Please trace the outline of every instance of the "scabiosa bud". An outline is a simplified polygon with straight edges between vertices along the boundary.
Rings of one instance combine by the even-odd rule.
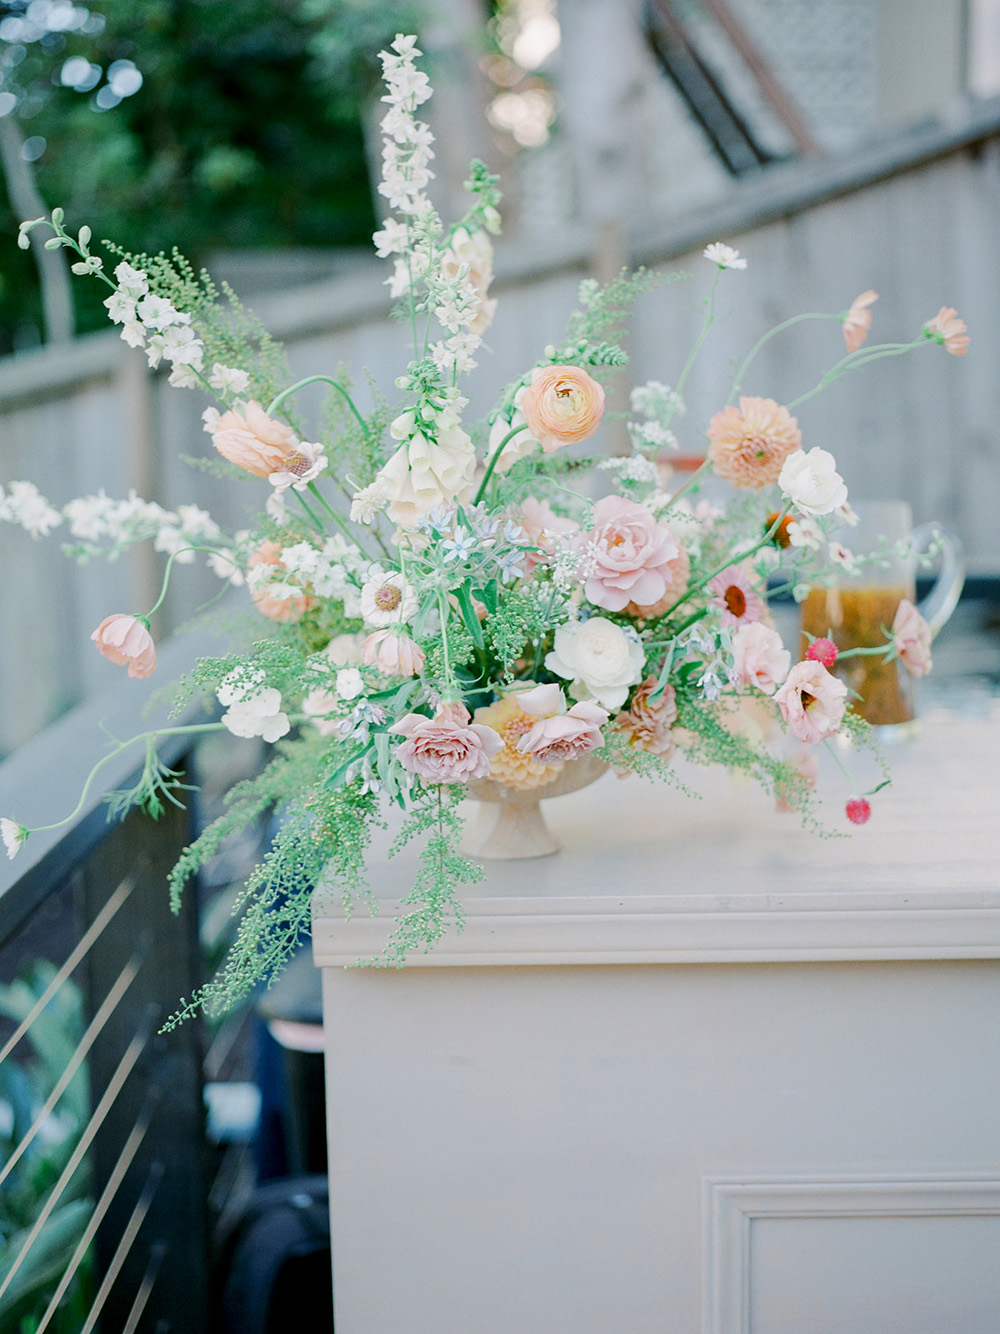
[[[856,825],[866,824],[871,815],[871,808],[869,803],[864,797],[853,797],[846,804],[846,813],[849,820]]]
[[[829,638],[817,638],[810,643],[805,659],[818,662],[828,669],[832,667],[838,657],[838,650],[835,644]]]

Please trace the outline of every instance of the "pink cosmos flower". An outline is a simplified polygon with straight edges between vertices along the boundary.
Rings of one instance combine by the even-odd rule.
[[[389,627],[375,631],[367,636],[362,647],[362,661],[367,665],[375,667],[386,675],[408,678],[418,675],[425,663],[425,654],[418,644],[402,630]]]
[[[868,308],[878,299],[878,294],[870,288],[855,298],[846,314],[842,319],[842,330],[848,352],[855,352],[864,343],[872,323],[872,314]]]
[[[242,412],[231,408],[220,417],[212,433],[213,444],[220,454],[230,462],[259,477],[266,478],[275,473],[292,473],[299,477],[311,468],[316,460],[311,453],[308,458],[299,450],[300,442],[291,427],[269,417],[256,401],[250,401]],[[319,446],[309,445],[309,451],[319,451]]]
[[[518,750],[539,764],[561,764],[597,749],[604,743],[600,728],[608,721],[609,712],[590,702],[577,702],[565,713],[561,712],[564,702],[561,689],[557,685],[547,684],[518,694],[517,701],[522,711],[539,719],[518,741]]]
[[[426,783],[463,783],[488,776],[491,758],[503,747],[503,739],[494,729],[481,724],[469,723],[469,711],[462,706],[447,705],[432,719],[416,713],[407,714],[388,730],[406,738],[395,753],[403,767],[416,774]]]
[[[772,694],[788,674],[791,662],[791,654],[784,647],[779,635],[772,629],[758,621],[741,624],[733,637],[734,669],[741,683],[754,686],[767,694]]]
[[[847,686],[828,672],[820,663],[806,660],[795,664],[774,697],[789,728],[797,739],[809,746],[838,732],[845,711]]]
[[[723,626],[733,628],[760,620],[765,610],[764,600],[754,591],[749,571],[740,566],[733,566],[723,571],[708,582],[707,589],[714,595],[710,602],[722,610],[721,621]]]
[[[102,655],[117,665],[128,665],[128,676],[135,678],[149,677],[156,668],[156,658],[155,644],[145,621],[132,615],[117,613],[105,618],[91,636]]]
[[[731,404],[713,417],[708,428],[709,447],[708,455],[716,474],[740,488],[757,490],[777,480],[785,459],[801,447],[801,435],[796,422],[785,407],[773,400],[756,397],[741,397],[738,409]]]
[[[966,333],[967,325],[958,317],[955,308],[942,307],[937,314],[924,327],[924,334],[944,346],[947,352],[955,356],[963,356],[967,352],[970,340]]]
[[[681,548],[677,540],[669,530],[659,525],[650,511],[644,506],[617,496],[607,496],[593,507],[594,529],[579,539],[596,561],[585,585],[585,595],[594,605],[618,613],[631,603],[646,606],[659,602],[673,583],[671,563],[679,557]]]
[[[629,710],[619,713],[615,719],[615,726],[627,735],[629,744],[666,760],[672,753],[674,746],[672,729],[677,717],[676,692],[672,686],[666,685],[661,695],[655,701],[650,698],[658,686],[656,677],[650,676],[643,681],[636,690]]]
[[[516,404],[524,414],[531,435],[538,440],[545,452],[552,452],[564,446],[588,439],[597,429],[604,411],[604,389],[581,367],[570,365],[536,367],[531,381],[518,397]]]
[[[930,627],[911,601],[904,599],[899,604],[892,626],[893,638],[897,655],[911,674],[918,677],[925,675],[931,671],[933,665],[931,651],[932,636]]]

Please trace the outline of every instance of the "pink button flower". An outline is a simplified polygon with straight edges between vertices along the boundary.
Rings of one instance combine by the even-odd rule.
[[[839,729],[846,707],[847,686],[830,674],[820,663],[806,660],[793,666],[785,682],[777,691],[774,698],[788,727],[797,739],[808,745],[834,735]]]
[[[524,414],[530,434],[538,440],[545,452],[553,452],[561,447],[588,439],[597,429],[603,414],[605,400],[604,389],[582,368],[570,365],[536,367],[531,381],[518,397],[517,405]]]
[[[593,568],[585,584],[585,596],[595,605],[612,612],[621,612],[631,603],[646,607],[659,603],[674,582],[672,563],[678,559],[681,548],[673,533],[657,523],[653,515],[645,506],[617,496],[609,496],[597,502],[593,509],[594,529],[579,539],[594,558]]]
[[[128,676],[135,678],[149,677],[156,668],[156,658],[155,645],[146,622],[132,615],[117,613],[105,618],[91,636],[102,655],[118,665],[128,665]]]
[[[503,747],[503,739],[495,730],[482,724],[469,723],[469,711],[462,706],[445,705],[432,720],[415,712],[408,714],[388,730],[406,738],[395,752],[403,767],[419,776],[426,784],[463,783],[488,776],[491,758]]]

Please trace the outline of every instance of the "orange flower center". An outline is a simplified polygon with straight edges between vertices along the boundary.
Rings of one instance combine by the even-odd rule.
[[[735,585],[729,585],[725,591],[724,600],[728,611],[735,617],[740,618],[745,614],[747,604],[745,595],[742,589]]]
[[[531,716],[524,713],[507,723],[500,728],[500,734],[507,748],[519,754],[517,750],[518,742],[523,735],[530,731],[536,720]]]

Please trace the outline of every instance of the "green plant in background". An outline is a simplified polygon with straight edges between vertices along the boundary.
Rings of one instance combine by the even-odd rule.
[[[220,248],[341,247],[368,244],[374,222],[362,124],[362,103],[378,76],[372,53],[413,14],[414,5],[390,1],[374,6],[351,0],[202,0],[198,3],[42,0],[0,0],[0,354],[56,337],[101,327],[105,316],[96,293],[64,292],[60,330],[43,311],[35,260],[15,248],[16,223],[57,199],[90,218],[96,237],[114,235],[127,249],[152,253],[176,245],[197,260]]]
[[[56,1105],[0,1189],[0,1287],[4,1283],[49,1196],[74,1151],[89,1114],[89,1093],[86,1066],[78,1067]],[[22,1044],[30,1044],[30,1056],[17,1060],[11,1055],[0,1064],[0,1165],[6,1163],[29,1130],[67,1066],[84,1029],[80,991],[67,980],[33,1022]],[[77,1172],[41,1230],[0,1301],[0,1333],[5,1334],[34,1334],[81,1238],[94,1206],[89,1196],[89,1174],[85,1163]],[[56,969],[47,962],[36,962],[11,984],[0,987],[0,1016],[16,1024],[24,1020],[51,981]],[[80,1329],[90,1304],[90,1261],[85,1258],[47,1329],[52,1334],[73,1334]]]

